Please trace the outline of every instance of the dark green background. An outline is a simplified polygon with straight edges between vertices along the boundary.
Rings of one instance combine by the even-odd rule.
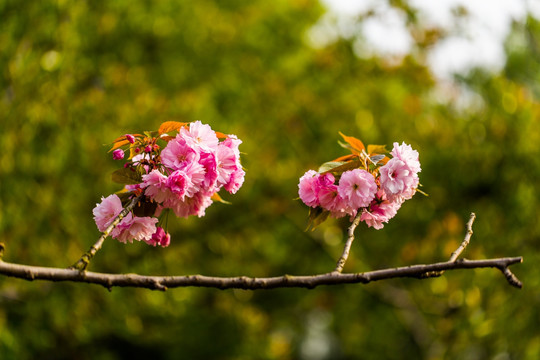
[[[360,271],[446,260],[462,239],[470,211],[478,213],[472,241],[463,256],[474,259],[523,255],[525,262],[512,268],[525,285],[521,291],[510,287],[497,270],[454,271],[431,280],[391,280],[375,284],[261,291],[248,291],[184,288],[163,293],[140,289],[107,289],[86,284],[35,282],[0,277],[0,358],[5,359],[103,359],[137,358],[168,359],[403,359],[536,359],[540,358],[539,221],[540,130],[538,97],[540,26],[532,17],[515,25],[506,45],[507,67],[495,74],[478,69],[456,78],[456,84],[470,90],[469,103],[438,96],[437,84],[425,64],[426,51],[445,35],[437,29],[423,27],[405,2],[391,2],[407,14],[408,26],[416,42],[410,55],[399,61],[378,57],[356,56],[354,42],[363,40],[360,35],[317,48],[310,46],[307,33],[325,11],[315,0],[283,1],[4,1],[0,1],[0,239],[6,246],[5,261],[63,268],[73,263],[99,236],[90,212],[97,201],[120,188],[110,181],[110,173],[118,167],[104,145],[126,133],[155,129],[164,121],[203,121],[219,131],[236,134],[242,139],[243,163],[247,171],[245,185],[235,196],[223,195],[233,205],[213,204],[205,217],[170,221],[171,245],[165,249],[108,240],[89,268],[93,271],[161,275],[185,274],[266,276],[330,272],[342,250],[347,220],[329,221],[314,232],[304,232],[308,209],[296,200],[298,178],[307,170],[345,153],[337,144],[338,130],[373,144],[409,143],[419,151],[423,170],[419,176],[429,197],[415,195],[380,232],[360,225],[345,272]]]

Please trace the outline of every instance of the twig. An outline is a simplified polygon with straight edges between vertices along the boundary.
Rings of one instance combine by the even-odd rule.
[[[475,213],[471,213],[470,218],[466,226],[466,233],[464,239],[458,248],[452,253],[448,262],[455,262],[458,258],[461,253],[462,253],[469,243],[473,233],[472,226],[476,217]],[[425,274],[426,277],[437,277],[443,275],[445,271],[439,271],[437,272],[430,272]]]
[[[116,226],[122,221],[142,198],[145,195],[141,194],[133,199],[117,216],[114,220],[105,230],[95,244],[93,244],[87,252],[83,254],[79,260],[76,263],[69,267],[69,269],[81,271],[85,271],[91,260],[95,255],[101,248],[105,240]]]
[[[343,253],[337,263],[334,272],[337,273],[341,273],[348,258],[352,244],[354,240],[354,232],[357,226],[359,225],[362,213],[360,211],[354,219],[351,225],[348,229],[348,237],[344,247]]]
[[[462,242],[458,248],[451,255],[449,262],[456,261],[460,254],[462,253],[469,243],[472,235],[473,233],[472,226],[476,217],[475,213],[471,213],[470,218],[466,226],[467,231],[463,241]]]
[[[199,275],[175,276],[148,276],[133,274],[112,274],[81,271],[74,269],[65,269],[14,264],[0,261],[0,274],[21,279],[32,280],[65,281],[89,283],[101,285],[110,290],[114,287],[129,287],[144,288],[163,291],[169,288],[186,287],[201,287],[225,289],[235,288],[249,290],[283,288],[313,288],[320,285],[331,285],[360,283],[365,284],[376,281],[397,278],[426,278],[426,273],[436,273],[446,270],[481,268],[497,268],[504,274],[509,284],[520,289],[523,285],[508,268],[510,265],[523,262],[521,257],[479,260],[469,260],[463,259],[424,265],[424,264],[378,270],[361,273],[348,273],[344,274],[335,272],[305,276],[296,276],[286,275],[274,277],[254,278],[244,276],[234,277],[215,277]]]

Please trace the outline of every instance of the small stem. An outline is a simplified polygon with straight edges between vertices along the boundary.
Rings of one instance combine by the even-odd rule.
[[[467,230],[466,234],[463,241],[462,242],[458,248],[452,253],[450,258],[449,261],[450,262],[456,261],[460,254],[462,253],[469,243],[472,235],[473,233],[472,226],[476,217],[475,213],[471,213],[470,218],[466,226]]]
[[[447,262],[456,262],[460,254],[462,253],[469,243],[473,233],[472,226],[476,217],[475,213],[471,213],[470,218],[466,226],[467,231],[466,232],[464,239],[458,248],[452,253],[450,258]],[[440,271],[438,272],[432,272],[424,274],[427,277],[437,277],[443,275],[445,271]]]
[[[354,219],[351,225],[348,229],[348,237],[344,247],[343,253],[337,263],[335,268],[334,273],[341,273],[344,267],[349,255],[352,244],[354,240],[354,232],[356,228],[359,224],[362,213],[360,211]]]
[[[116,226],[125,218],[134,207],[142,198],[143,194],[142,194],[134,198],[117,216],[109,226],[105,230],[95,244],[93,244],[87,252],[83,254],[79,260],[74,264],[69,267],[69,269],[75,269],[81,271],[85,271],[91,260],[95,255],[101,248],[105,240]]]

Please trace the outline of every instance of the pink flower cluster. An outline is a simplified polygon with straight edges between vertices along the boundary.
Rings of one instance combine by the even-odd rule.
[[[206,208],[212,204],[212,196],[223,188],[232,194],[236,193],[243,183],[245,174],[240,163],[240,153],[238,148],[242,141],[231,135],[221,142],[209,125],[197,121],[190,124],[189,128],[182,127],[175,139],[171,140],[161,153],[162,169],[155,169],[142,177],[141,188],[145,188],[145,195],[159,204],[160,208],[171,208],[178,217],[187,217],[191,215],[204,216]]]
[[[158,203],[154,216],[140,217],[130,213],[112,230],[111,236],[122,242],[137,240],[153,245],[168,246],[170,242],[170,235],[157,225],[159,216],[164,209],[172,209],[177,217],[187,217],[191,215],[204,216],[206,208],[212,204],[212,197],[223,188],[230,193],[235,194],[243,184],[245,173],[240,163],[239,146],[242,142],[235,135],[227,135],[222,142],[209,125],[196,121],[180,128],[176,137],[167,139],[167,144],[160,152],[160,147],[156,145],[157,138],[147,139],[152,144],[143,144],[146,153],[135,155],[125,167],[134,171],[141,170],[144,174],[139,184],[126,186],[126,190],[145,194],[146,200]],[[98,229],[103,232],[114,220],[122,210],[122,204],[118,195],[110,195],[94,208],[93,213]],[[141,148],[141,143],[132,135],[126,135],[127,142],[134,145],[135,152]],[[123,150],[116,149],[113,153],[113,159],[121,159],[125,156]],[[168,134],[162,134],[162,138]]]
[[[377,171],[370,172],[359,168],[343,172],[337,183],[335,177],[331,172],[319,173],[313,170],[308,170],[299,180],[299,197],[308,206],[315,208],[319,207],[330,212],[331,216],[338,218],[348,215],[353,217],[361,211],[361,220],[371,227],[381,229],[390,219],[394,217],[404,201],[411,198],[415,193],[419,183],[418,173],[421,169],[417,151],[404,143],[400,146],[396,141],[391,152],[392,158],[384,165],[379,167]]]

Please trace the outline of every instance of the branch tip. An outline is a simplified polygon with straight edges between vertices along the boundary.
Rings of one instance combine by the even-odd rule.
[[[520,289],[523,287],[523,283],[514,275],[508,267],[505,267],[502,269],[501,270],[509,283],[511,285],[515,287]]]
[[[468,245],[473,234],[472,226],[476,218],[476,214],[473,212],[471,212],[469,220],[466,225],[466,233],[464,238],[461,244],[460,245],[451,255],[449,262],[453,262],[457,260],[458,258]]]

